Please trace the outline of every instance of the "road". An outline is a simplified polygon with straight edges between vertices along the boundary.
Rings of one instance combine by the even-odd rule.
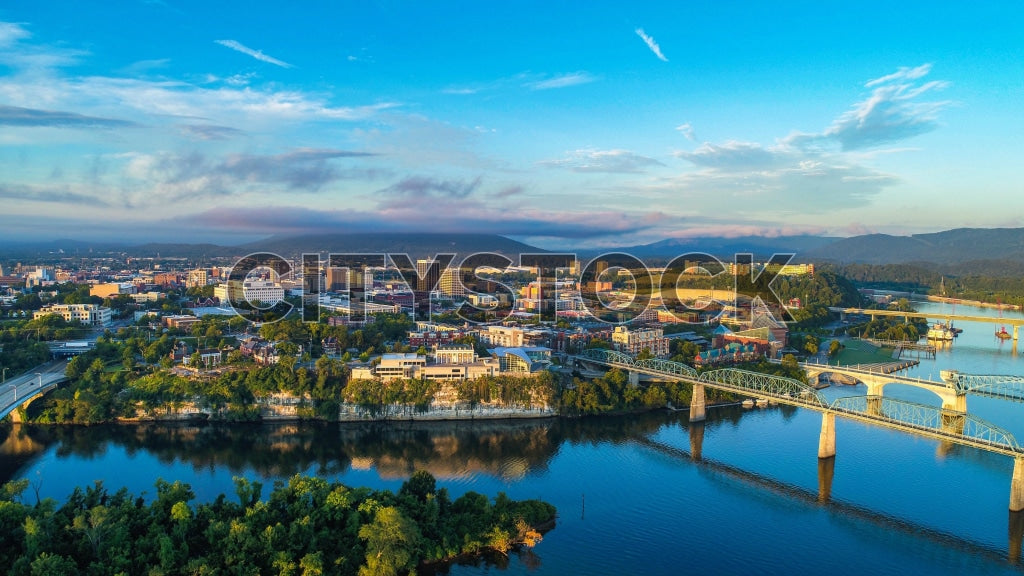
[[[43,387],[65,378],[65,371],[67,364],[67,360],[59,360],[46,363],[36,367],[28,372],[17,377],[7,378],[5,383],[0,389],[0,413],[5,412],[7,408],[18,403],[22,398],[26,397],[40,388],[40,381]]]

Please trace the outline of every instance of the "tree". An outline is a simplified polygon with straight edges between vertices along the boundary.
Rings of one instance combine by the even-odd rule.
[[[402,571],[413,568],[414,553],[420,541],[420,535],[416,525],[402,514],[397,508],[389,506],[377,510],[372,523],[361,527],[358,534],[360,539],[366,541],[367,548],[366,557],[366,564],[359,569],[359,576],[393,576]]]

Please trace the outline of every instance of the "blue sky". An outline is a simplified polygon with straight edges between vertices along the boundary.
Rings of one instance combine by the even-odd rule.
[[[720,3],[441,3],[217,3],[151,1],[109,3],[13,2],[0,6],[0,238],[112,238],[142,242],[155,240],[239,242],[273,234],[374,231],[496,232],[548,247],[627,245],[683,236],[810,233],[843,236],[871,232],[908,234],[956,227],[1024,227],[1024,55],[1022,3],[996,2],[965,8],[933,3],[724,2]]]

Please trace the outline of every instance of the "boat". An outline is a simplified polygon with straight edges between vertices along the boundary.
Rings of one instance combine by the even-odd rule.
[[[1011,339],[1011,335],[1006,331],[1005,325],[1001,325],[999,329],[995,331],[995,335],[998,339],[1003,340]],[[998,312],[1000,320],[1002,320],[1002,304],[1001,300],[997,298],[997,302]]]
[[[937,322],[931,326],[927,333],[926,337],[928,340],[947,341],[951,341],[954,337],[955,333],[946,323]]]

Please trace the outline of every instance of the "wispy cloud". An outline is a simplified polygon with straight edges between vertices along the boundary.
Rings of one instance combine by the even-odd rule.
[[[33,186],[0,184],[0,199],[61,204],[79,205],[101,207],[109,206],[108,202],[98,197],[68,190],[58,190]]]
[[[756,143],[736,141],[729,141],[720,145],[709,143],[704,143],[692,152],[681,151],[674,154],[678,157],[687,160],[699,166],[712,168],[735,169],[759,169],[772,168],[790,160],[789,156],[777,150],[767,149]]]
[[[221,159],[212,159],[198,152],[183,154],[139,154],[132,156],[123,170],[127,189],[136,190],[132,183],[145,183],[145,194],[130,202],[137,205],[147,205],[203,198],[238,196],[249,193],[278,193],[281,185],[292,191],[317,192],[330,183],[341,180],[372,180],[380,176],[379,171],[362,168],[339,168],[332,161],[348,158],[368,157],[375,154],[363,152],[328,149],[299,149],[276,155],[230,154]]]
[[[290,64],[265,54],[259,50],[255,50],[244,45],[235,40],[217,40],[214,42],[226,47],[252,57],[258,60],[284,68],[291,68],[294,67]]]
[[[398,197],[400,202],[413,198],[421,198],[440,197],[458,199],[466,198],[480,187],[482,178],[478,177],[470,181],[458,180],[444,180],[417,176],[407,178],[379,191],[379,193]]]
[[[22,39],[30,37],[30,33],[20,25],[16,23],[4,22],[0,22],[0,49],[9,46]]]
[[[242,131],[232,127],[207,124],[188,124],[180,126],[181,131],[188,136],[200,140],[227,140],[242,134]]]
[[[902,67],[896,72],[867,82],[864,86],[873,89],[869,96],[838,117],[828,129],[818,134],[795,133],[786,138],[785,143],[802,146],[831,141],[837,143],[845,150],[856,150],[905,139],[932,131],[938,126],[937,113],[951,105],[951,101],[920,101],[921,96],[943,89],[949,85],[944,81],[917,82],[931,72],[931,63],[911,68]]]
[[[696,140],[696,136],[693,128],[691,124],[687,122],[676,127],[675,130],[681,133],[687,140],[694,141]]]
[[[932,65],[928,63],[913,68],[901,67],[895,72],[870,81],[865,84],[866,87],[870,87],[891,82],[897,80],[912,80],[920,78],[926,75],[930,72]]]
[[[640,173],[653,166],[664,166],[660,161],[625,150],[577,150],[568,154],[566,158],[539,162],[544,166],[554,168],[562,168],[581,173],[593,172],[608,173]]]
[[[150,59],[137,61],[119,70],[119,72],[128,76],[135,76],[145,74],[158,69],[166,68],[172,61],[168,58]]]
[[[659,45],[654,38],[644,32],[643,28],[637,28],[635,31],[637,35],[641,38],[654,55],[659,59],[665,62],[669,61],[663,54]]]
[[[527,83],[526,86],[533,90],[543,90],[563,88],[594,82],[597,78],[585,71],[580,71],[556,76],[546,79]]]
[[[137,126],[134,122],[116,119],[82,115],[76,113],[61,111],[42,110],[11,106],[0,105],[0,125],[32,127],[79,128],[109,128]]]
[[[517,211],[490,208],[476,203],[458,203],[441,210],[424,211],[421,205],[402,211],[368,211],[348,209],[322,210],[290,206],[216,208],[200,213],[170,219],[153,225],[202,228],[215,227],[220,231],[267,235],[276,234],[334,232],[407,232],[500,234],[514,236],[545,237],[584,239],[629,234],[646,229],[666,219],[661,214],[634,214],[612,211],[593,213],[571,213],[532,209],[524,207]]]

